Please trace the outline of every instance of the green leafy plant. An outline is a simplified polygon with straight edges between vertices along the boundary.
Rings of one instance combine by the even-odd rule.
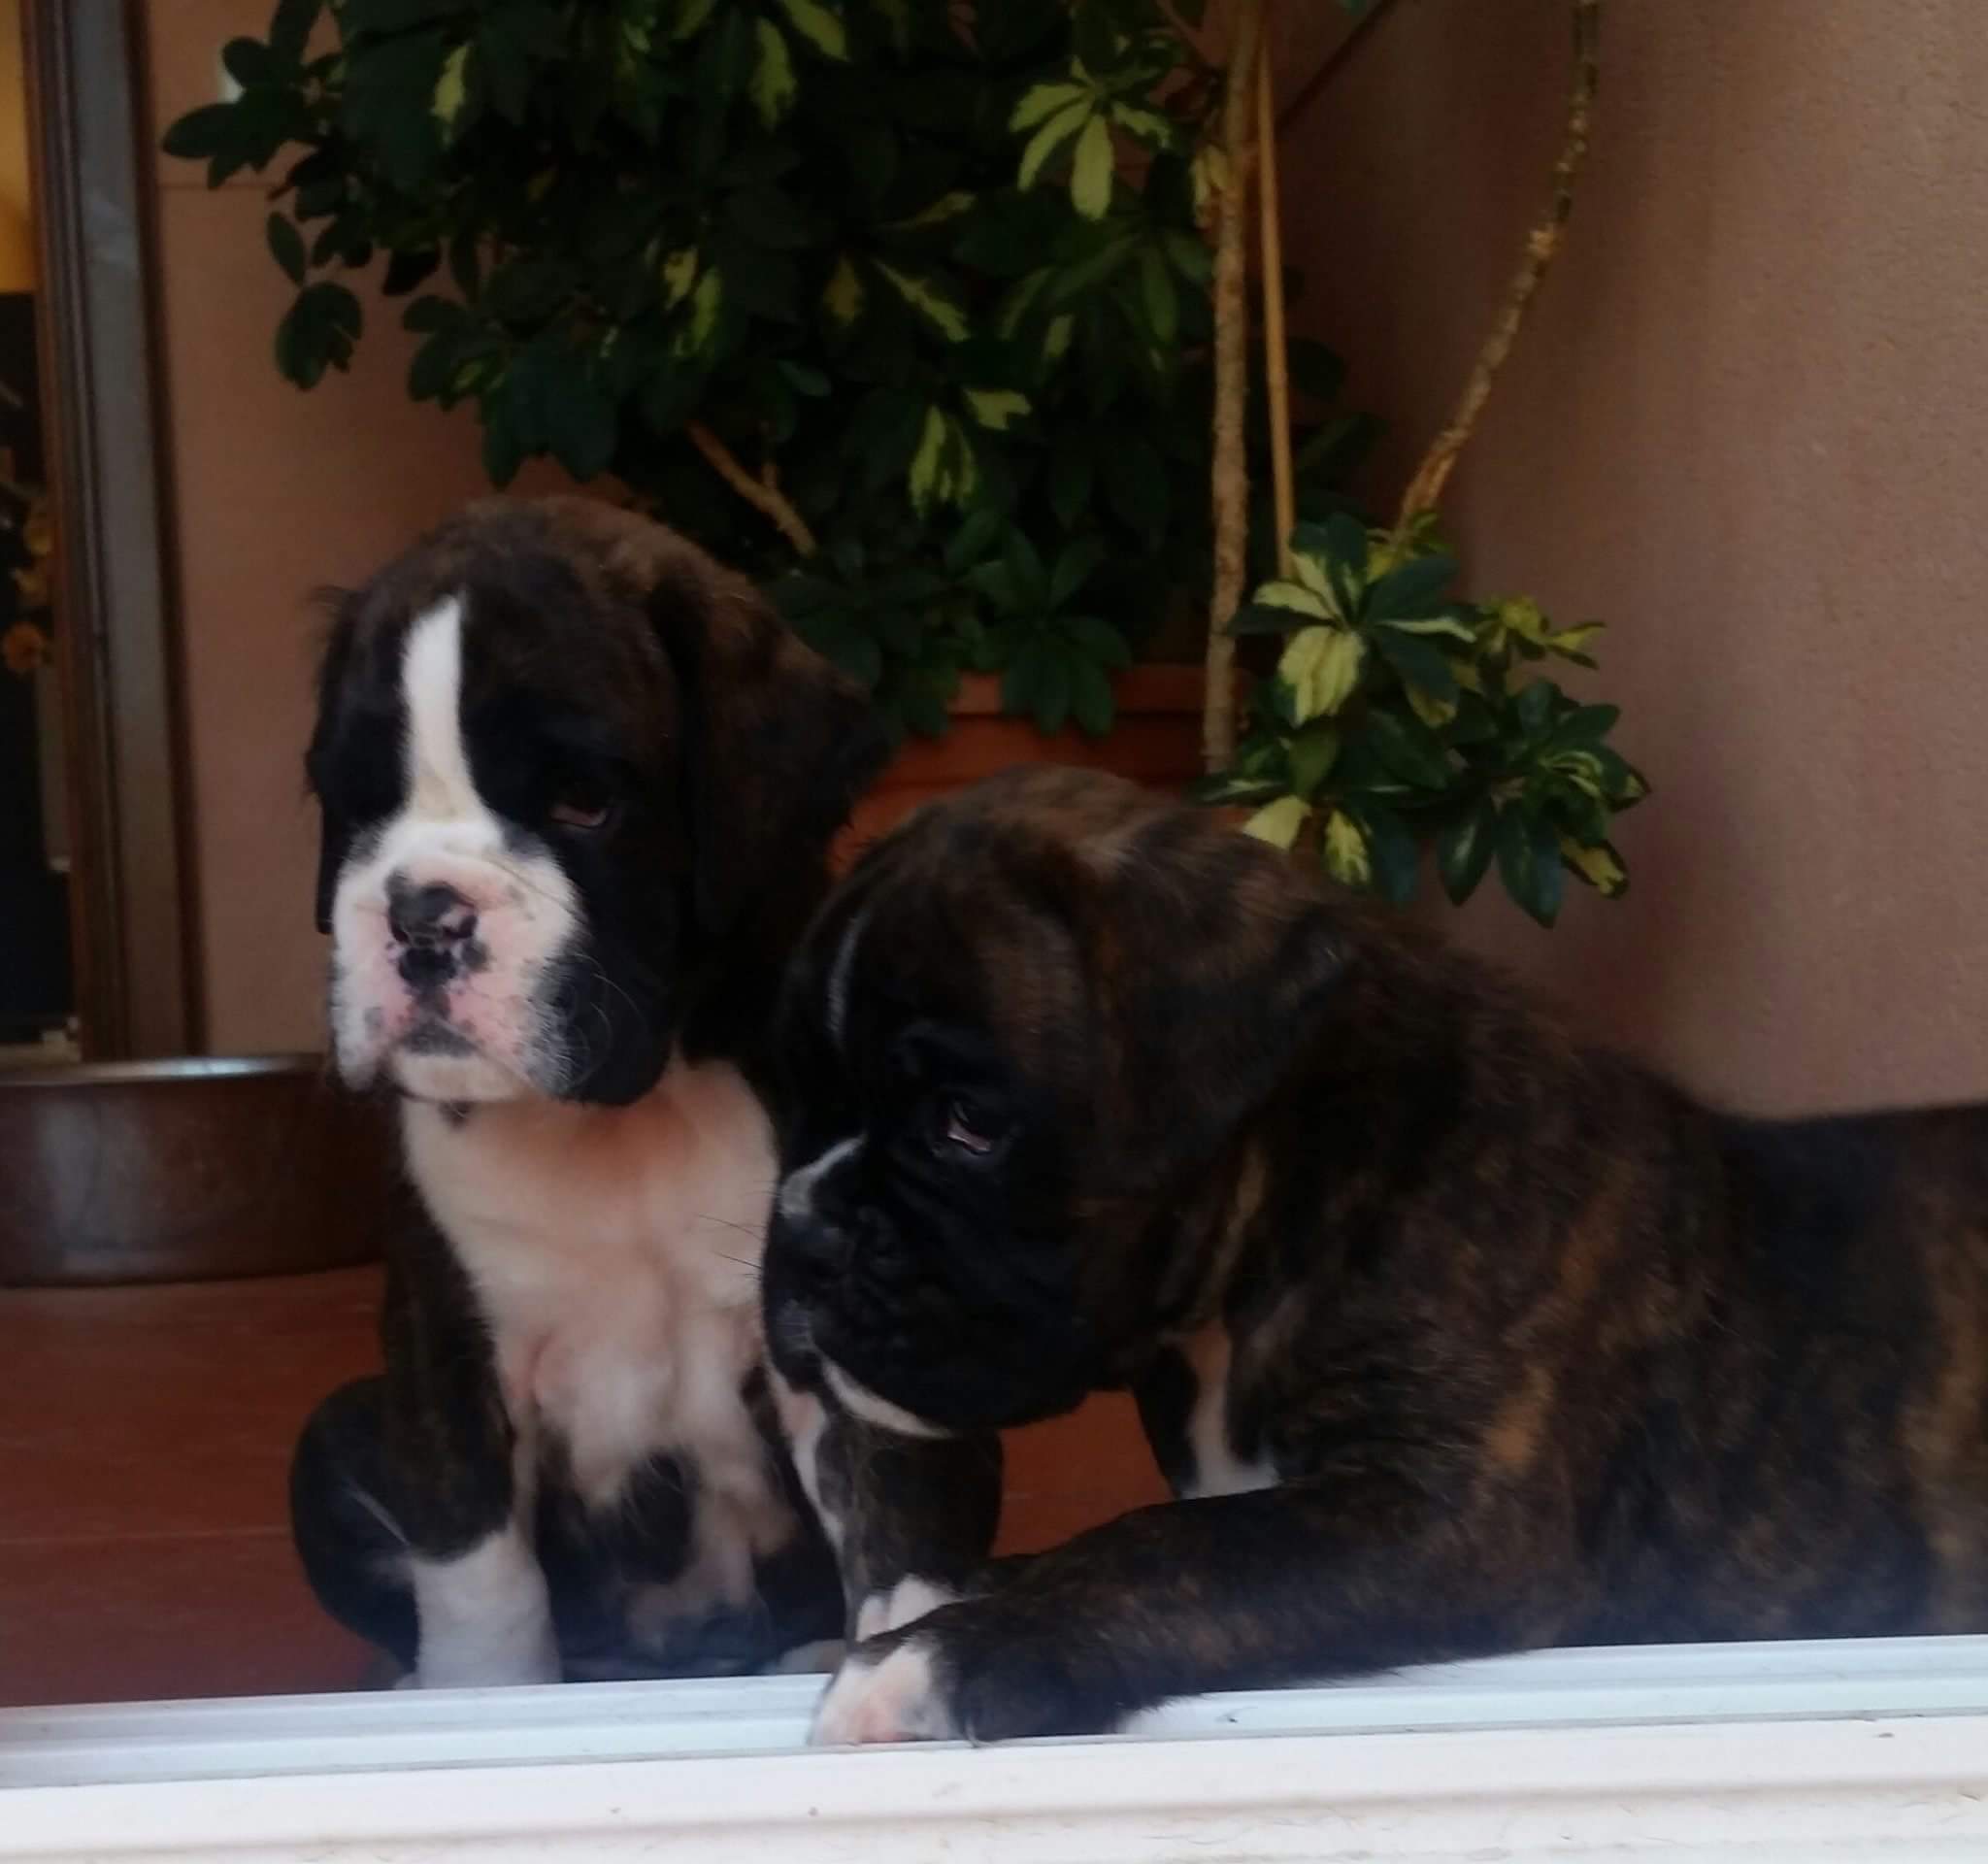
[[[1111,675],[1209,584],[1210,260],[1199,217],[1220,175],[1206,134],[1220,77],[1157,0],[281,0],[265,39],[237,39],[223,53],[242,93],[176,121],[165,144],[220,182],[244,169],[272,173],[269,250],[297,290],[275,337],[277,366],[304,388],[348,366],[365,326],[354,276],[373,272],[420,341],[408,376],[414,398],[477,410],[489,478],[505,484],[528,457],[548,453],[580,481],[607,475],[715,552],[766,580],[803,633],[867,683],[900,724],[938,731],[963,669],[1000,673],[1009,705],[1052,730],[1067,717],[1096,733],[1112,723]],[[1326,403],[1313,403],[1308,496],[1322,515],[1359,434]]]
[[[1557,917],[1569,871],[1609,898],[1625,890],[1628,875],[1608,837],[1611,818],[1646,795],[1647,782],[1607,741],[1619,716],[1614,706],[1580,704],[1534,668],[1553,659],[1588,668],[1600,622],[1556,629],[1528,598],[1467,604],[1450,593],[1458,569],[1424,523],[1405,541],[1344,516],[1294,532],[1291,577],[1264,582],[1232,626],[1237,635],[1284,637],[1276,671],[1252,690],[1248,728],[1230,765],[1202,787],[1206,801],[1256,805],[1248,830],[1284,848],[1312,847],[1336,880],[1405,903],[1414,894],[1423,848],[1432,847],[1443,888],[1456,904],[1468,899],[1494,862],[1510,896],[1544,925]]]

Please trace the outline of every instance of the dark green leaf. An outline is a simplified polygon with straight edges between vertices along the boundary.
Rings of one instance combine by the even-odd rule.
[[[1369,855],[1372,862],[1374,890],[1397,906],[1411,902],[1418,886],[1419,846],[1412,832],[1394,812],[1369,798],[1346,804],[1346,811],[1366,832]]]
[[[234,146],[237,139],[238,105],[230,103],[216,103],[197,108],[175,120],[166,131],[161,144],[164,153],[181,159],[202,160],[216,156]]]
[[[222,48],[221,63],[228,76],[245,88],[260,84],[279,82],[282,75],[281,64],[273,56],[269,47],[251,38],[240,37],[229,40]]]
[[[291,69],[300,66],[308,46],[310,35],[322,10],[323,0],[279,0],[272,18],[269,43],[271,50],[283,67]]]
[[[815,237],[812,218],[787,194],[770,185],[745,188],[731,198],[727,214],[733,225],[754,244],[775,250],[791,250],[808,247]]]
[[[435,249],[416,251],[396,251],[390,254],[381,288],[382,295],[389,297],[403,296],[414,290],[438,270],[441,262],[441,252]]]
[[[1504,806],[1498,823],[1497,851],[1501,877],[1512,899],[1541,925],[1550,927],[1556,919],[1565,890],[1565,874],[1554,830],[1543,816],[1531,814],[1518,803]]]
[[[1423,789],[1440,790],[1446,787],[1452,775],[1451,766],[1433,731],[1412,716],[1375,707],[1368,713],[1364,733],[1365,740],[1383,768],[1398,780]]]
[[[1619,719],[1621,708],[1611,705],[1588,705],[1576,707],[1556,722],[1550,735],[1549,744],[1555,748],[1577,746],[1598,746]]]
[[[1372,585],[1365,612],[1371,619],[1422,619],[1441,613],[1441,595],[1456,576],[1457,564],[1448,556],[1435,555],[1412,560],[1387,573]]]
[[[1108,621],[1096,616],[1081,616],[1065,618],[1064,624],[1077,648],[1087,657],[1108,668],[1122,669],[1132,664],[1132,650],[1123,634]]]
[[[1405,633],[1390,627],[1376,627],[1368,638],[1371,644],[1405,682],[1440,702],[1455,699],[1459,689],[1444,655],[1424,637]]]
[[[1114,721],[1115,706],[1111,683],[1105,670],[1093,660],[1077,658],[1069,662],[1071,716],[1081,730],[1092,737],[1103,736],[1110,730]]]
[[[307,269],[306,252],[303,238],[294,222],[282,213],[272,213],[267,218],[266,235],[269,248],[278,264],[293,283],[304,284]]]
[[[1109,553],[1110,546],[1104,538],[1093,534],[1072,541],[1059,555],[1049,582],[1047,605],[1051,610],[1062,609],[1076,592],[1081,588]]]
[[[1031,612],[1040,613],[1048,607],[1048,578],[1041,557],[1031,540],[1020,529],[1010,529],[1004,548],[1004,558],[1019,599]]]
[[[1308,801],[1314,798],[1336,764],[1340,749],[1339,732],[1329,721],[1318,720],[1305,726],[1289,740],[1287,748],[1290,791]]]
[[[971,512],[944,549],[944,567],[956,577],[979,561],[1004,527],[1005,519],[1000,513],[990,508],[983,507]]]
[[[1498,829],[1497,812],[1488,798],[1480,800],[1462,820],[1442,831],[1437,842],[1437,861],[1442,885],[1451,902],[1460,906],[1472,895],[1490,863]]]
[[[1556,703],[1563,697],[1556,685],[1549,681],[1540,680],[1530,683],[1517,694],[1513,710],[1520,727],[1528,739],[1537,738],[1547,729],[1552,720]]]

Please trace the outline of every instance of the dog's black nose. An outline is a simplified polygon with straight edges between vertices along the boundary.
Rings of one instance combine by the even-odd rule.
[[[415,887],[397,879],[389,882],[387,897],[388,928],[395,941],[414,949],[441,951],[462,947],[474,937],[478,922],[476,911],[469,901],[453,887],[440,882]]]

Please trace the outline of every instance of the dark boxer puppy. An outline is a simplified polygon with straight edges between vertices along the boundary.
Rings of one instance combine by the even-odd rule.
[[[876,1430],[937,1445],[1062,1411],[1095,1388],[1130,1385],[1179,1502],[1133,1513],[852,1651],[818,1718],[823,1741],[1100,1731],[1162,1698],[1556,1644],[1988,1630],[1988,1113],[1980,1109],[1770,1124],[1715,1115],[1632,1062],[1585,1046],[1482,967],[1337,898],[1260,844],[1101,776],[1041,771],[1008,776],[928,810],[870,854],[815,924],[796,970],[789,1040],[803,1078],[766,1268],[770,1337],[781,1367]]]
[[[842,1630],[842,1598],[829,1552],[779,1451],[762,1363],[756,1269],[775,1172],[760,1086],[771,1008],[789,950],[827,886],[826,845],[882,747],[860,694],[780,624],[748,585],[663,528],[601,504],[569,499],[474,506],[339,605],[307,767],[325,828],[317,913],[333,941],[331,1019],[340,1073],[399,1096],[410,1189],[404,1225],[390,1241],[383,1375],[334,1394],[304,1432],[291,1482],[296,1542],[319,1597],[425,1684],[523,1682],[561,1677],[748,1669]]]

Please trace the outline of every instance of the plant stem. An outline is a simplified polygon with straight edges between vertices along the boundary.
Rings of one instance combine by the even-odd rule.
[[[779,488],[777,471],[769,459],[762,478],[755,480],[715,433],[704,423],[693,421],[686,428],[688,437],[706,460],[738,494],[767,517],[803,557],[813,555],[818,546],[811,528],[795,507]]]
[[[1296,521],[1283,262],[1282,258],[1274,79],[1268,39],[1259,57],[1257,94],[1258,189],[1265,334],[1265,363],[1279,575],[1288,579],[1293,573],[1291,534]]]
[[[1203,746],[1205,765],[1211,772],[1224,768],[1233,756],[1236,741],[1235,641],[1226,631],[1242,601],[1247,569],[1249,485],[1244,438],[1248,361],[1245,231],[1254,108],[1265,0],[1239,0],[1227,70],[1222,130],[1228,172],[1218,202],[1213,295],[1215,379],[1211,483],[1214,577],[1206,659]]]
[[[1552,194],[1546,212],[1529,233],[1522,260],[1508,286],[1500,316],[1481,349],[1451,421],[1435,439],[1404,494],[1396,525],[1397,536],[1405,536],[1415,518],[1437,507],[1448,479],[1483,410],[1494,379],[1508,357],[1541,281],[1561,247],[1572,211],[1575,179],[1587,152],[1598,79],[1598,46],[1601,0],[1574,0],[1574,70],[1562,147],[1554,171]]]

